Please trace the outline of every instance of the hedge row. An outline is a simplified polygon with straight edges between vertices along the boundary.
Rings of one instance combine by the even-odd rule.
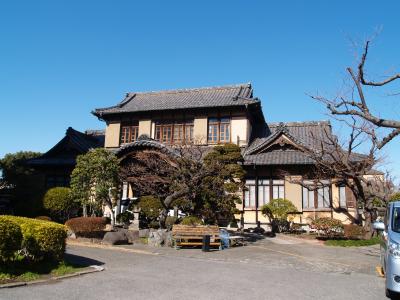
[[[0,216],[0,260],[5,261],[12,259],[14,256],[16,251],[33,261],[37,261],[45,259],[50,259],[61,260],[65,251],[67,234],[65,226],[52,222],[41,220],[22,217],[10,216]]]
[[[68,220],[65,224],[70,230],[78,236],[87,236],[93,233],[96,233],[104,230],[107,223],[107,219],[103,217],[76,217],[78,218],[73,218]]]

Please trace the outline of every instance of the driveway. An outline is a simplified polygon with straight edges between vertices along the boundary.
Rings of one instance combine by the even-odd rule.
[[[281,236],[273,239],[265,239],[244,247],[239,247],[221,251],[205,253],[198,249],[190,249],[176,250],[168,248],[153,249],[143,246],[122,246],[115,249],[107,249],[77,246],[68,246],[67,252],[77,259],[89,258],[104,264],[105,271],[65,280],[56,283],[0,290],[0,299],[53,299],[105,299],[109,300],[126,299],[366,299],[384,299],[384,280],[376,275],[375,268],[378,262],[378,247],[352,248],[340,248],[326,247]]]

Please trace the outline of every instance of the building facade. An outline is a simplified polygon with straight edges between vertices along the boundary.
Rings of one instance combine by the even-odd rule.
[[[237,217],[245,228],[257,225],[268,225],[269,220],[262,215],[260,208],[272,199],[284,198],[293,202],[298,211],[291,216],[295,222],[305,224],[318,217],[333,217],[348,223],[357,218],[356,202],[351,192],[330,178],[322,187],[315,186],[313,181],[304,182],[311,189],[297,183],[313,168],[313,161],[305,153],[304,148],[316,148],[315,137],[321,137],[332,132],[330,123],[325,121],[278,123],[266,123],[261,106],[261,101],[253,96],[253,89],[251,84],[167,91],[134,93],[128,93],[119,104],[105,108],[95,109],[92,113],[106,123],[104,147],[113,151],[129,151],[130,146],[144,146],[146,142],[138,143],[139,136],[146,136],[163,145],[193,143],[209,146],[227,143],[233,143],[241,146],[244,159],[243,165],[246,171],[246,188],[242,193],[243,201],[237,208],[242,212]],[[128,183],[124,183],[122,200],[134,197],[133,192]]]

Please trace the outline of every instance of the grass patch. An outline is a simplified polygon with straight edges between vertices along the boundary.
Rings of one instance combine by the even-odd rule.
[[[76,272],[81,270],[85,267],[78,265],[72,264],[65,260],[60,262],[50,261],[45,261],[33,263],[22,259],[18,259],[6,265],[0,265],[0,284],[15,282],[28,281],[36,280],[40,278],[49,278],[63,275]]]
[[[353,247],[368,246],[375,245],[380,243],[380,238],[378,237],[374,237],[368,240],[355,240],[337,239],[326,240],[324,244],[328,246],[347,247]]]

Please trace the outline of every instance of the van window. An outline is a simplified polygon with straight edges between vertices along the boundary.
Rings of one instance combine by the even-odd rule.
[[[400,207],[393,207],[392,220],[392,230],[396,232],[400,232]]]

